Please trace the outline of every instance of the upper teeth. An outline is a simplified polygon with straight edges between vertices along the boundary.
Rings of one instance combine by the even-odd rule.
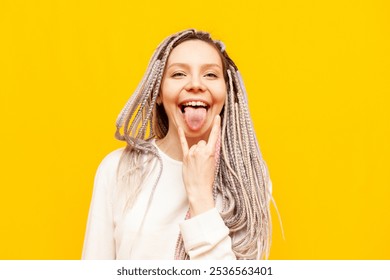
[[[189,101],[191,102],[187,102],[182,105],[184,106],[202,106],[207,107],[207,104],[201,101]]]

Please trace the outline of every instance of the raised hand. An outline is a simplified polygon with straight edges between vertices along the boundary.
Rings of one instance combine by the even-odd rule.
[[[215,205],[213,198],[213,185],[215,173],[217,157],[219,153],[220,129],[220,124],[221,120],[219,115],[217,115],[214,120],[207,144],[203,139],[189,148],[183,129],[179,127],[178,131],[183,153],[183,178],[190,206],[190,213],[191,217],[195,216],[213,208]]]

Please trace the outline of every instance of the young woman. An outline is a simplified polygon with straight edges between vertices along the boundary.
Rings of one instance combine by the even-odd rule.
[[[83,259],[259,259],[268,257],[271,233],[271,224],[269,206],[271,195],[271,187],[267,169],[260,152],[248,110],[245,89],[235,64],[229,57],[222,42],[213,40],[208,33],[190,29],[175,34],[165,39],[156,50],[143,79],[119,116],[117,122],[116,138],[127,142],[126,148],[114,151],[103,160],[97,171],[83,251]]]

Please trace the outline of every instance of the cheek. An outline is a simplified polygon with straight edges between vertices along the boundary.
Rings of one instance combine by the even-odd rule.
[[[223,106],[225,102],[227,94],[227,89],[225,84],[218,86],[218,89],[214,92],[216,93],[214,97],[215,97],[215,103],[221,106]]]
[[[172,102],[173,97],[172,94],[172,89],[169,83],[168,82],[164,82],[161,86],[160,93],[160,97],[162,102],[165,103]]]
[[[168,96],[168,95],[172,98],[177,97],[185,85],[186,82],[183,80],[184,81],[180,81],[173,79],[168,78],[162,80],[160,88],[160,92],[164,95]]]

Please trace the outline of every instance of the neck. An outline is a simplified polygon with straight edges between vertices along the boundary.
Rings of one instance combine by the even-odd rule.
[[[170,130],[169,129],[167,134],[164,138],[160,139],[157,139],[156,142],[157,146],[167,155],[171,158],[176,160],[181,161],[183,160],[183,156],[181,146],[177,132],[174,133]]]
[[[156,142],[157,146],[166,154],[170,157],[176,160],[181,161],[183,160],[183,155],[181,145],[178,134],[177,130],[174,130],[170,129],[165,137],[161,139],[157,139]],[[186,137],[189,149],[190,148],[201,140],[205,140],[208,138],[202,137],[196,137],[192,138]]]

